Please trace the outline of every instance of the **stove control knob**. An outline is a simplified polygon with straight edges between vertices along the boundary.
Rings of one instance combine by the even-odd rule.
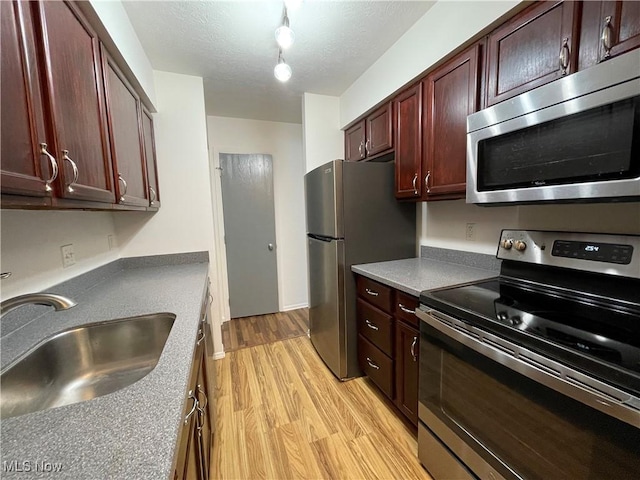
[[[501,243],[502,248],[509,250],[512,248],[513,244],[513,240],[509,239],[503,239]]]
[[[526,243],[523,241],[517,240],[514,245],[516,250],[520,251],[524,251],[527,247]]]

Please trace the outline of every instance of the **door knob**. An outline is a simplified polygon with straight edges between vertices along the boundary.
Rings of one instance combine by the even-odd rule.
[[[268,249],[271,251],[275,250],[274,249],[274,244],[270,243],[268,245]]]

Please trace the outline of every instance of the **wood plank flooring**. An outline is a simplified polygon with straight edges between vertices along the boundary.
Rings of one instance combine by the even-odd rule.
[[[224,358],[215,362],[217,384],[215,389],[216,425],[211,463],[212,479],[392,479],[431,479],[417,459],[417,440],[385,402],[377,389],[363,377],[343,383],[337,380],[320,359],[306,336],[293,338],[228,352]]]
[[[308,317],[308,308],[304,308],[290,311],[264,315],[239,318],[232,319],[222,325],[222,337],[225,353],[240,349],[300,336],[307,334],[309,322]]]

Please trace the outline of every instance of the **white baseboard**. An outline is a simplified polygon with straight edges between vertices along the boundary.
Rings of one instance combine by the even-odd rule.
[[[214,360],[216,360],[220,359],[225,358],[225,353],[223,350],[222,352],[218,352],[213,355]]]
[[[301,304],[297,304],[285,306],[284,305],[282,311],[289,311],[298,309],[303,308],[308,308],[308,303],[299,303]]]

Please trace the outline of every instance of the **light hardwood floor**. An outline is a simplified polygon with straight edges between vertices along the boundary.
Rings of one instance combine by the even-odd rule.
[[[273,342],[285,339],[306,335],[308,330],[308,307],[285,312],[231,319],[222,325],[222,338],[225,352],[234,351],[240,349]]]
[[[431,479],[418,461],[416,438],[383,400],[380,393],[364,377],[342,383],[338,381],[321,361],[307,337],[304,336],[229,352],[224,358],[215,362],[217,381],[215,392],[216,411],[215,432],[211,463],[213,479],[320,479]]]

